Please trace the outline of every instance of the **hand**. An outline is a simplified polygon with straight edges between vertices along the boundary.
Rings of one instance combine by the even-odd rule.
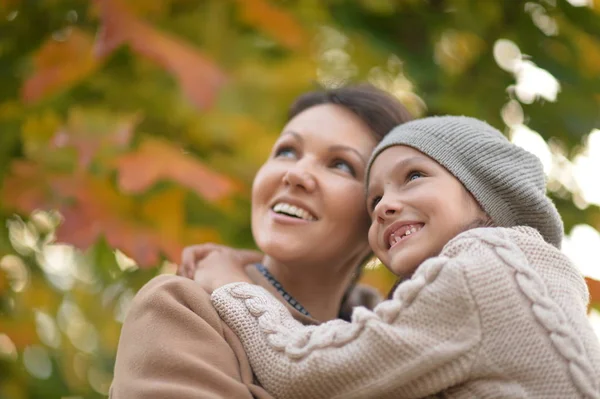
[[[257,251],[243,250],[237,250],[229,248],[225,248],[212,251],[203,259],[197,263],[197,268],[193,279],[197,282],[209,293],[217,288],[230,283],[237,282],[244,282],[253,283],[247,275],[244,269],[246,265],[262,260],[263,255]]]
[[[218,250],[225,250],[230,248],[222,245],[211,243],[202,244],[185,247],[182,253],[182,261],[177,270],[176,274],[190,279],[194,279],[194,275],[197,269],[197,263],[202,260],[212,252]]]

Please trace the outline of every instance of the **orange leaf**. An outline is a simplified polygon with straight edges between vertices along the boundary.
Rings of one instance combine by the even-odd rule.
[[[71,197],[71,202],[66,202],[61,209],[64,217],[64,221],[57,231],[57,240],[70,243],[84,250],[94,243],[99,237],[103,236],[111,247],[119,249],[132,258],[141,266],[156,266],[161,252],[165,254],[171,259],[177,259],[183,247],[174,237],[164,234],[149,222],[136,217],[136,204],[116,191],[108,181],[89,178],[68,181],[64,181],[56,185],[56,189],[65,197]]]
[[[60,41],[50,38],[43,44],[34,59],[35,73],[26,80],[21,90],[21,97],[26,102],[34,102],[49,94],[59,91],[73,84],[93,72],[99,66],[99,61],[93,54],[93,40],[90,35],[76,28],[71,28],[66,41]]]
[[[136,18],[119,0],[95,0],[100,7],[102,26],[96,45],[96,52],[100,57],[105,56],[121,45],[128,44],[136,53],[153,61],[175,75],[182,89],[193,102],[201,108],[208,107],[213,101],[218,89],[226,82],[226,76],[216,64],[205,55],[192,46],[179,39],[157,30],[145,22]]]
[[[194,191],[199,195],[211,201],[218,200],[232,193],[236,188],[236,184],[230,178],[210,170],[202,163],[166,142],[153,139],[146,139],[141,145],[137,152],[123,155],[117,159],[117,165],[119,176],[118,181],[121,188],[125,191],[132,193],[142,193],[159,180],[170,180],[178,183]]]
[[[590,292],[590,304],[593,306],[600,306],[600,281],[596,280],[586,277],[585,279],[588,286],[588,288]]]
[[[96,179],[86,175],[65,175],[51,174],[32,162],[14,161],[11,165],[11,171],[4,180],[1,202],[8,208],[27,214],[37,209],[56,209],[63,215],[64,221],[56,231],[57,241],[68,243],[84,250],[94,244],[99,238],[104,237],[110,246],[119,249],[132,258],[142,267],[157,266],[161,253],[167,256],[171,261],[178,260],[184,245],[199,242],[208,241],[219,242],[218,233],[210,229],[196,228],[188,228],[185,224],[183,212],[183,191],[173,191],[176,195],[159,196],[139,210],[137,202],[117,192],[109,180]],[[165,210],[164,199],[169,201]],[[164,208],[158,207],[161,202]]]
[[[243,20],[247,23],[263,31],[283,45],[293,49],[297,49],[303,47],[306,43],[306,35],[303,29],[291,14],[282,9],[278,8],[271,4],[266,0],[236,0],[241,10],[241,15]]]

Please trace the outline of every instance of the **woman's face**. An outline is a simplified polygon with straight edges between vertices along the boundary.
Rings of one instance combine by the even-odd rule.
[[[258,247],[266,254],[282,263],[307,262],[318,264],[329,262],[332,266],[369,253],[367,237],[369,222],[368,214],[364,206],[364,175],[366,164],[376,142],[369,128],[354,114],[340,106],[328,104],[311,107],[289,121],[275,145],[269,158],[255,176],[252,193],[252,231]]]
[[[367,202],[372,219],[369,235],[369,241],[377,257],[397,275],[408,276],[426,259],[438,255],[446,244],[454,237],[478,220],[485,220],[486,216],[474,198],[452,174],[436,161],[417,150],[410,147],[398,145],[384,150],[375,160],[371,168]]]

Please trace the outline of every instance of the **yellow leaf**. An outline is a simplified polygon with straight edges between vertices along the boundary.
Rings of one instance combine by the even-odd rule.
[[[464,32],[452,30],[444,31],[436,44],[434,54],[436,62],[446,70],[446,72],[452,75],[457,75],[463,72],[474,63],[485,47],[485,43],[481,38],[470,32]]]
[[[180,240],[184,224],[184,206],[185,192],[179,188],[171,188],[171,189],[163,191],[143,203],[141,210],[142,215],[154,225],[156,230],[165,236],[169,236],[176,240]]]
[[[39,115],[33,115],[26,119],[22,125],[21,132],[26,156],[30,159],[38,159],[48,151],[48,146],[51,139],[59,129],[62,123],[60,116],[52,110],[47,110]]]
[[[576,34],[575,41],[579,49],[580,58],[579,56],[581,70],[580,68],[581,73],[590,78],[597,79],[600,74],[600,41],[591,37],[586,32],[577,32]]]

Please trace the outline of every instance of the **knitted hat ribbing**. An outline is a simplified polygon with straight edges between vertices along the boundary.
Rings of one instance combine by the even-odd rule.
[[[393,129],[376,147],[367,166],[367,188],[369,181],[370,169],[376,157],[387,148],[398,145],[405,145],[416,149],[437,161],[455,176],[475,198],[497,226],[508,227],[522,225],[536,228],[548,243],[560,248],[563,236],[563,225],[562,220],[555,206],[546,195],[546,184],[542,164],[536,156],[510,142],[501,132],[482,121],[473,118],[461,116],[443,116],[423,118],[403,124]]]

